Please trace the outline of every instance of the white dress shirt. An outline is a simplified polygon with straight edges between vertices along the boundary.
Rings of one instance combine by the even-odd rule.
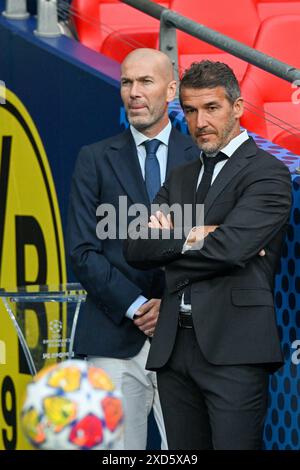
[[[217,176],[233,154],[245,141],[249,139],[248,133],[244,129],[239,135],[234,138],[222,149],[220,149],[221,152],[228,156],[228,159],[219,162],[215,165],[213,173],[211,185],[213,183]],[[182,295],[180,307],[180,310],[184,312],[191,312],[191,304],[184,304],[184,295]],[[197,189],[202,178],[204,172],[204,168],[202,156],[202,151],[200,157],[202,164],[199,174],[197,185]],[[183,253],[189,250],[190,246],[185,244],[183,248]],[[208,157],[209,158],[215,158],[213,157]]]
[[[158,134],[150,139],[132,126],[129,126],[137,149],[137,153],[142,174],[142,175],[145,180],[145,172],[146,150],[144,144],[147,140],[158,139],[161,143],[156,153],[160,168],[161,186],[164,182],[166,177],[167,162],[168,152],[168,146],[170,134],[172,129],[171,122],[169,121],[166,127]],[[148,299],[141,295],[130,305],[126,313],[126,316],[131,319],[133,319],[134,315],[141,305],[148,301]]]
[[[213,173],[211,185],[215,179],[229,159],[233,154],[245,141],[249,139],[248,133],[244,129],[239,135],[234,138],[222,149],[220,151],[226,155],[228,159],[219,162],[215,165]],[[203,159],[201,151],[200,158],[202,164],[199,175],[197,185],[197,189],[199,185],[204,171]],[[208,158],[214,158],[208,156]]]

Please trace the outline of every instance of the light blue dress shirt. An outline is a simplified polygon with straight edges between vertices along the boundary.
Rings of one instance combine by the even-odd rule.
[[[137,153],[142,174],[142,175],[145,180],[145,170],[146,150],[144,145],[143,145],[145,141],[155,139],[157,139],[162,142],[157,151],[156,155],[159,162],[160,168],[161,184],[163,184],[165,180],[166,176],[167,163],[168,151],[168,144],[171,131],[172,128],[170,120],[166,127],[158,134],[150,139],[146,136],[137,130],[133,126],[129,126],[137,149]],[[142,305],[148,301],[148,299],[141,295],[130,305],[126,313],[127,318],[133,319],[134,315],[141,305]]]

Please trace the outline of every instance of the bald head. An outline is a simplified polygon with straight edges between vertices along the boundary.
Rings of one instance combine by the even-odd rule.
[[[174,74],[172,62],[166,54],[160,51],[155,49],[145,48],[141,48],[133,51],[127,55],[122,64],[121,69],[122,71],[124,67],[130,66],[132,64],[138,64],[140,67],[147,63],[150,67],[154,67],[157,71],[163,77],[168,81],[174,80]]]
[[[141,132],[150,137],[157,135],[168,123],[168,103],[175,98],[176,90],[176,82],[174,79],[173,67],[171,62],[167,55],[159,51],[152,49],[143,48],[135,50],[128,55],[123,62],[121,68],[121,96],[127,112],[127,116],[131,125]]]

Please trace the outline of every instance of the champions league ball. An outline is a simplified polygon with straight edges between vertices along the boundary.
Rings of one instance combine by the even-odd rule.
[[[41,370],[27,387],[26,396],[22,408],[21,421],[24,434],[33,446],[40,449],[81,450],[89,450],[110,449],[120,436],[123,430],[123,414],[121,396],[116,390],[109,376],[101,369],[91,365],[87,361],[69,360]]]

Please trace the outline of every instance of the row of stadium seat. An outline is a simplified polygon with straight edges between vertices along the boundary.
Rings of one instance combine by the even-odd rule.
[[[130,50],[143,45],[147,47],[153,47],[155,43],[149,44],[147,38],[143,36],[144,27],[151,28],[154,38],[157,39],[159,28],[159,21],[125,4],[123,4],[118,0],[73,0],[71,6],[71,11],[80,42],[96,51],[104,53],[103,48],[104,42],[109,39],[110,35],[115,36],[121,30],[128,27],[128,42],[134,44],[134,40],[129,39],[133,33],[132,29],[137,29],[139,34],[139,39],[140,45],[134,45]],[[110,57],[120,62],[127,53],[127,48],[121,55],[112,53]],[[165,7],[170,8],[171,1],[167,1],[155,2]],[[117,43],[122,46],[123,42],[120,38]]]
[[[76,25],[79,38],[82,43],[120,62],[130,50],[143,45],[150,47],[157,47],[158,39],[159,21],[117,0],[73,0],[72,7],[74,21]],[[166,0],[156,2],[196,21],[253,47],[262,20],[269,16],[284,14],[300,14],[300,1],[242,0],[209,0]],[[194,56],[213,54],[219,54],[220,60],[225,56],[223,52],[184,33],[178,32],[178,48],[180,59],[180,66],[184,69],[194,60]],[[236,59],[228,59],[233,61],[238,77],[242,78],[245,71],[245,63]]]
[[[156,2],[198,22],[294,66],[300,68],[300,50],[297,46],[300,28],[300,1],[235,0],[170,0]],[[203,59],[220,60],[227,63],[233,68],[241,84],[243,95],[248,103],[242,124],[249,129],[295,152],[300,154],[300,106],[291,101],[296,92],[289,84],[243,61],[185,33],[178,31],[179,69],[184,70],[194,61],[199,61]],[[72,10],[80,41],[86,45],[120,62],[133,49],[144,46],[158,48],[158,40],[159,22],[152,18],[117,0],[73,0]],[[281,123],[280,119],[290,124]],[[278,117],[276,125],[274,116]]]
[[[296,14],[300,14],[300,4],[299,0],[254,0],[257,7],[258,13],[261,20],[263,20],[272,16],[281,15]]]
[[[300,87],[298,90],[290,83],[276,77],[252,65],[248,65],[245,76],[241,83],[242,94],[246,101],[247,108],[241,122],[246,128],[255,132],[271,141],[300,155]],[[281,61],[300,69],[300,49],[298,45],[300,26],[300,15],[288,15],[286,16],[276,16],[265,20],[256,40],[254,48],[276,58]]]

